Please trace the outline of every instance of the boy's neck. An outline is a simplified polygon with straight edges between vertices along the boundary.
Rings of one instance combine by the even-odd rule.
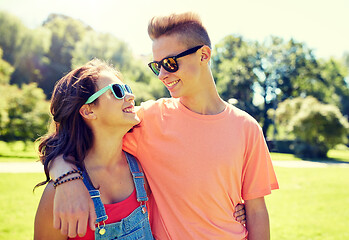
[[[202,85],[198,87],[198,91],[194,92],[190,95],[180,97],[180,102],[188,109],[193,112],[204,115],[215,115],[221,113],[226,108],[226,104],[220,97],[217,91],[214,80],[209,70],[207,75],[206,73],[206,78],[202,78],[201,81]]]
[[[182,97],[180,99],[181,104],[182,104],[188,109],[193,112],[204,115],[215,115],[220,113],[223,112],[226,107],[226,103],[219,97],[218,93],[216,94],[202,94],[194,96]]]

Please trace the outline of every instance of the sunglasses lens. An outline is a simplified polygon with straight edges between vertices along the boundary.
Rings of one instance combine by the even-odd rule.
[[[149,64],[150,67],[153,72],[157,75],[159,75],[160,69],[159,65],[157,63],[153,62]]]
[[[166,58],[164,59],[162,64],[166,71],[171,72],[176,72],[178,70],[178,66],[177,61],[173,58]]]
[[[117,84],[113,84],[112,86],[113,90],[114,93],[117,98],[121,99],[123,98],[125,94],[123,89],[121,85]]]
[[[132,91],[130,87],[131,86],[125,85],[125,88],[128,93],[132,93]]]

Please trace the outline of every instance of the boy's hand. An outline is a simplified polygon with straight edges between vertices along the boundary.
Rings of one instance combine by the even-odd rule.
[[[96,216],[93,202],[82,180],[75,180],[60,185],[56,187],[54,202],[53,217],[53,222],[54,228],[59,229],[63,235],[67,235],[71,238],[76,237],[77,233],[81,237],[86,234],[88,224],[92,230],[95,230],[95,226]]]

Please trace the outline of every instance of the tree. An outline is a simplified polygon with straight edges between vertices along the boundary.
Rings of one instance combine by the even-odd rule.
[[[26,31],[26,28],[20,20],[20,19],[4,11],[0,11],[0,46],[3,50],[3,59],[8,62],[12,65],[14,64],[18,54],[20,53],[20,47]]]
[[[344,116],[346,116],[349,120],[349,84],[348,80],[349,68],[346,67],[344,62],[331,58],[327,60],[320,60],[320,73],[325,82],[325,85],[322,91],[326,93],[324,99],[323,97],[322,102],[332,104],[338,106]]]
[[[241,36],[233,36],[231,35],[226,37],[220,42],[215,47],[212,58],[212,70],[214,78],[215,78],[218,91],[224,100],[229,101],[229,99],[236,99],[237,101],[236,105],[240,108],[248,112],[255,117],[258,118],[258,110],[253,103],[254,92],[253,87],[257,79],[256,75],[252,72],[256,64],[256,49],[254,43],[245,41]]]
[[[116,66],[116,68],[122,72],[130,69],[133,58],[132,53],[126,43],[118,39],[110,34],[103,33],[99,33],[94,31],[89,31],[77,44],[75,49],[72,53],[72,66],[73,68],[79,65],[85,64],[85,63],[94,58],[102,59],[111,63]]]
[[[50,48],[47,55],[47,64],[40,69],[43,75],[42,80],[38,82],[39,85],[44,91],[47,96],[50,97],[55,83],[65,74],[71,70],[73,49],[75,49],[76,43],[80,41],[83,37],[86,32],[87,31],[92,29],[88,26],[77,20],[70,17],[58,14],[51,14],[45,22],[44,20],[43,27],[51,32],[50,44]]]
[[[14,73],[11,76],[10,83],[20,85],[24,83],[37,82],[42,79],[42,75],[40,69],[47,61],[46,55],[48,52],[50,45],[49,39],[50,37],[50,32],[41,28],[33,30],[27,29],[18,18],[4,12],[0,12],[0,49],[2,46],[4,53],[3,59],[10,63],[15,69]]]
[[[44,77],[42,71],[49,62],[48,56],[47,57],[51,42],[50,43],[51,32],[47,29],[41,27],[33,30],[27,31],[23,39],[22,43],[20,47],[20,51],[14,63],[15,71],[12,76],[11,80],[11,84],[15,84],[19,85],[34,82],[42,82]]]
[[[92,31],[89,31],[80,42],[78,42],[73,53],[72,68],[82,65],[94,58],[98,58],[107,61],[118,69],[122,74],[125,81],[130,85],[136,96],[136,100],[137,104],[144,101],[161,97],[166,95],[166,91],[162,83],[156,79],[146,65],[148,58],[138,57],[134,56],[126,43],[109,34],[100,33]]]
[[[306,157],[326,157],[328,150],[341,143],[348,143],[347,135],[349,132],[349,123],[336,106],[319,102],[316,98],[310,96],[305,98],[300,97],[283,101],[276,110],[276,120],[279,128],[284,128],[289,136],[293,136],[297,141],[295,143],[294,150],[296,154]]]
[[[13,74],[14,69],[9,63],[2,59],[3,53],[3,51],[0,47],[0,86],[4,85],[9,83],[12,72]]]
[[[257,44],[256,64],[253,70],[258,77],[258,80],[255,85],[256,93],[260,95],[263,100],[262,108],[262,125],[264,134],[267,134],[268,127],[275,121],[267,114],[270,109],[276,109],[279,102],[291,97],[305,96],[312,95],[319,92],[315,91],[312,92],[307,89],[317,88],[317,90],[322,89],[318,86],[323,86],[323,80],[320,75],[318,69],[318,64],[310,49],[309,49],[302,43],[298,43],[292,39],[287,42],[278,37],[272,36],[262,44]]]
[[[23,84],[21,89],[14,85],[2,85],[0,90],[1,102],[4,103],[1,108],[0,131],[1,139],[6,141],[19,140],[33,140],[47,132],[48,127],[49,113],[48,109],[49,104],[45,99],[46,97],[42,90],[37,87],[36,83],[29,84]]]

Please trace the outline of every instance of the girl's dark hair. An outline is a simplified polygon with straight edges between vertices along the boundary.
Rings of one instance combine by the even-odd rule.
[[[49,170],[49,163],[58,156],[62,154],[65,161],[72,163],[83,169],[83,161],[87,152],[91,147],[93,143],[93,135],[92,131],[83,119],[79,112],[80,109],[91,95],[96,92],[97,88],[96,82],[102,71],[108,71],[114,73],[117,77],[121,78],[120,73],[106,63],[98,59],[94,59],[84,65],[73,70],[58,81],[55,86],[51,100],[50,111],[53,117],[52,126],[54,131],[38,139],[40,143],[38,148],[40,160],[43,164],[46,177],[46,180],[36,185],[34,189],[39,186],[43,185],[50,181]],[[98,105],[98,99],[92,103]]]

